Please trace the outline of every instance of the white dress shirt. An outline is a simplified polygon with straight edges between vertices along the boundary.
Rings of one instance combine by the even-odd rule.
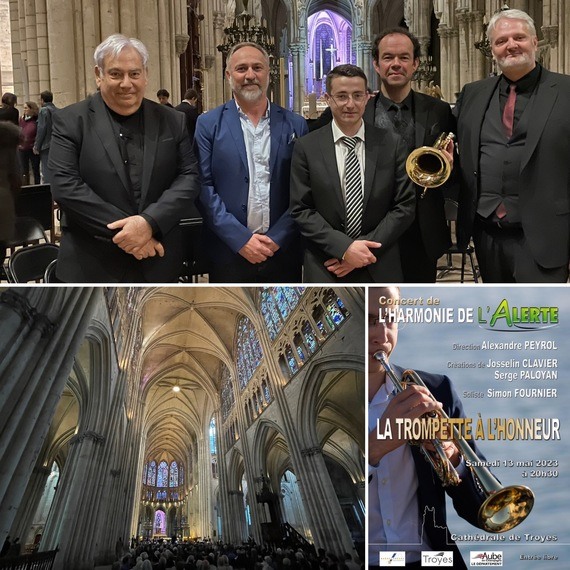
[[[266,112],[256,127],[236,102],[245,144],[249,171],[249,186],[247,212],[247,228],[254,233],[266,234],[270,225],[270,151],[271,147],[270,128],[270,104],[268,100]]]
[[[332,125],[333,139],[335,146],[336,161],[340,179],[343,198],[346,204],[345,164],[348,148],[342,140],[346,135],[341,130],[333,118]],[[354,136],[360,138],[355,147],[355,152],[360,165],[361,177],[361,184],[362,192],[364,192],[365,168],[365,129],[363,121],[358,131]]]

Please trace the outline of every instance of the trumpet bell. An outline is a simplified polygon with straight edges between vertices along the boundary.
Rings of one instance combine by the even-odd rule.
[[[425,190],[429,188],[435,188],[444,184],[448,179],[452,170],[452,166],[450,161],[442,151],[454,137],[453,133],[446,134],[442,133],[433,146],[423,146],[411,152],[406,161],[406,171],[411,180]]]
[[[530,488],[522,485],[511,485],[503,488],[489,495],[479,509],[478,516],[480,527],[485,530],[492,533],[500,533],[508,531],[521,523],[530,513],[534,504],[534,494]]]

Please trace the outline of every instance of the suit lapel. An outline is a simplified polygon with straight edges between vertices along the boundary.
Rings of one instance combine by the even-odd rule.
[[[558,97],[558,90],[555,88],[557,83],[547,70],[543,69],[540,82],[530,110],[533,114],[529,126],[521,163],[521,172],[523,171],[535,150],[544,129],[549,116],[553,108]]]
[[[111,121],[101,95],[98,93],[92,96],[89,106],[92,130],[96,133],[107,153],[123,185],[125,192],[129,192],[128,190],[129,186],[115,133],[112,128]]]
[[[377,162],[380,152],[379,148],[381,144],[381,142],[377,136],[377,131],[373,128],[369,128],[369,126],[365,124],[365,177],[363,201],[363,211],[366,212],[367,203],[371,194]]]
[[[276,160],[279,153],[281,141],[282,140],[281,136],[284,124],[282,109],[276,105],[270,105],[270,136],[271,140],[270,149],[270,177],[273,174]]]
[[[249,171],[245,143],[237,107],[235,100],[231,100],[225,104],[224,111],[227,122],[228,128],[236,145],[238,153],[246,171]]]
[[[158,108],[151,104],[147,104],[143,103],[144,123],[144,149],[143,170],[141,194],[141,208],[144,203],[149,188],[155,160],[159,134],[161,127],[161,118],[158,112]]]
[[[479,155],[481,132],[482,126],[490,100],[500,79],[500,76],[490,81],[481,82],[481,91],[474,99],[471,105],[467,108],[463,108],[461,112],[468,113],[470,117],[477,117],[478,123],[473,125],[471,133],[471,157],[472,163],[476,169],[479,162]]]
[[[426,129],[425,126],[429,124],[429,108],[424,97],[412,90],[413,103],[414,107],[413,111],[414,115],[415,137],[415,147],[418,148],[425,145],[425,133]]]
[[[343,212],[343,216],[344,218],[345,207],[337,164],[335,147],[333,139],[332,128],[332,124],[330,123],[318,131],[321,135],[320,137],[320,148],[324,164],[328,174],[328,179],[338,203],[339,211]]]

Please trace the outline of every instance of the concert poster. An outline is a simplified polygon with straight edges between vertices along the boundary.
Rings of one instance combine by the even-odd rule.
[[[465,419],[458,427],[467,439],[473,439],[485,458],[481,463],[488,468],[501,487],[524,486],[531,490],[535,500],[529,513],[519,524],[504,532],[488,532],[472,525],[457,515],[450,498],[446,497],[447,527],[461,554],[466,568],[481,566],[515,569],[570,569],[570,432],[570,387],[568,381],[570,366],[570,297],[567,287],[534,286],[496,287],[439,285],[424,287],[400,287],[400,302],[387,313],[385,308],[378,319],[398,323],[397,343],[389,359],[389,364],[448,376],[463,406]],[[370,511],[368,515],[369,566],[404,567],[402,552],[408,547],[395,544],[381,546],[373,543]],[[463,567],[456,561],[450,561],[446,549],[430,552],[427,567]],[[372,327],[370,305],[379,288],[371,287],[369,291],[369,332]],[[408,428],[404,435],[413,434],[414,423],[402,423],[391,430]],[[391,437],[389,433],[377,426],[375,437]],[[368,484],[367,500],[370,507],[374,486]],[[369,363],[369,375],[374,365]],[[369,434],[373,427],[369,420]],[[389,558],[381,552],[389,551]]]

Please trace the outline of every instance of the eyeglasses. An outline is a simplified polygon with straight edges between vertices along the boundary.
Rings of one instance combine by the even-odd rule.
[[[338,104],[343,105],[347,103],[350,98],[352,99],[354,103],[361,103],[368,99],[368,92],[356,92],[351,94],[347,93],[341,93],[335,96],[329,94],[332,99]]]

